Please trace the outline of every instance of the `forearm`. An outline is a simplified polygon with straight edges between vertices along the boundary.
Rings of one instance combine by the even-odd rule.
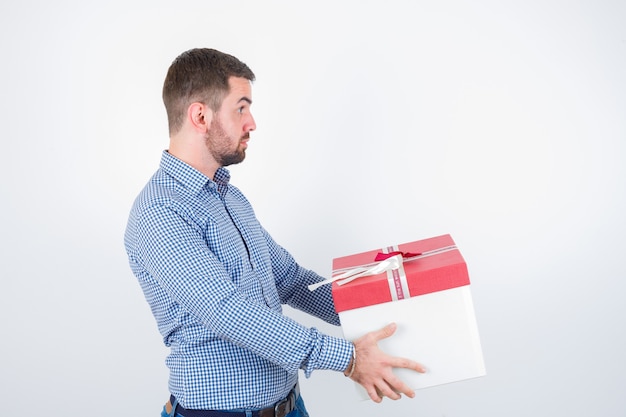
[[[320,275],[299,265],[291,255],[271,238],[268,233],[264,231],[272,259],[273,271],[276,277],[276,286],[283,304],[287,304],[292,307],[310,314],[336,326],[340,325],[339,317],[335,310],[330,286],[324,286],[314,291],[309,291],[308,286],[324,280]]]
[[[342,339],[323,334],[314,328],[308,328],[274,310],[268,308],[267,306],[236,297],[232,297],[222,302],[220,308],[210,315],[209,328],[219,336],[247,349],[260,356],[280,366],[290,373],[294,373],[299,369],[303,369],[308,377],[314,370],[328,370],[343,371],[347,365],[351,354],[351,343]]]
[[[303,270],[303,278],[292,292],[290,297],[286,302],[291,306],[321,319],[335,326],[340,326],[340,321],[339,316],[336,312],[333,299],[330,285],[325,285],[313,291],[308,290],[309,285],[314,284],[323,280],[323,278],[311,271]]]

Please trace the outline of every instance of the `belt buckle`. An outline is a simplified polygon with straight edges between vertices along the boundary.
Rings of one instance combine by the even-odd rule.
[[[278,402],[274,407],[274,417],[284,417],[295,408],[295,395],[292,390],[286,398]]]

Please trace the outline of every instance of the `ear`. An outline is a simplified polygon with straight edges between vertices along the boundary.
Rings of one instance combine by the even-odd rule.
[[[209,130],[211,123],[213,115],[213,111],[206,105],[202,103],[198,102],[193,102],[188,108],[187,114],[187,118],[189,122],[193,129],[200,133],[205,133]]]

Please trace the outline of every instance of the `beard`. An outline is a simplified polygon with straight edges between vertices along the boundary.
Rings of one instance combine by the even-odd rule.
[[[227,134],[218,118],[214,118],[211,123],[211,126],[205,137],[205,142],[207,149],[217,163],[224,167],[242,162],[245,158],[245,148],[241,144],[241,139],[249,139],[249,133],[236,140]],[[234,143],[236,143],[236,148],[232,149]]]

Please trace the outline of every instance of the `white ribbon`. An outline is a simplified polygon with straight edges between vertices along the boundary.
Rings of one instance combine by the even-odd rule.
[[[313,291],[322,286],[337,281],[337,285],[343,285],[356,279],[363,277],[380,274],[389,271],[399,269],[403,262],[408,262],[423,258],[440,254],[446,252],[457,250],[457,245],[451,245],[445,247],[427,251],[415,256],[405,259],[399,254],[376,263],[350,269],[340,274],[317,283],[308,286],[309,291]]]
[[[354,268],[333,277],[317,283],[309,285],[308,288],[311,292],[324,285],[337,281],[337,285],[343,285],[356,279],[368,276],[381,274],[382,273],[400,268],[403,261],[402,255],[398,254],[377,263],[370,267],[360,267]]]

